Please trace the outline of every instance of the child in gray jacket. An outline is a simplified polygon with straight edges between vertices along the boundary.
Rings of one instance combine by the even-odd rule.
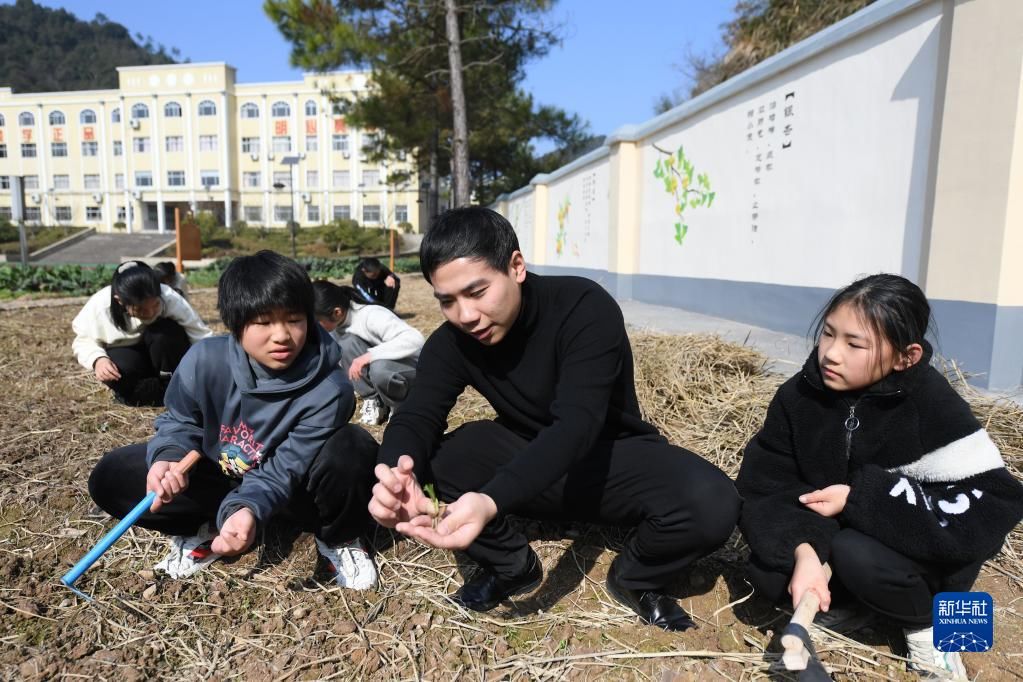
[[[315,323],[312,285],[304,269],[292,260],[266,250],[253,256],[239,257],[225,271],[219,283],[218,307],[231,335],[207,339],[192,347],[173,376],[165,398],[166,411],[156,419],[156,436],[148,443],[113,449],[102,458],[91,474],[88,490],[99,506],[117,518],[125,515],[146,491],[155,491],[159,497],[139,525],[174,536],[172,553],[158,567],[176,578],[191,575],[218,557],[243,553],[252,545],[258,531],[271,517],[282,515],[316,536],[316,545],[335,572],[338,585],[362,590],[376,585],[377,569],[359,538],[368,520],[367,505],[372,484],[377,444],[360,426],[347,424],[355,408],[352,388],[339,369],[340,352],[333,340]],[[170,467],[192,449],[206,455],[189,474],[179,474]]]

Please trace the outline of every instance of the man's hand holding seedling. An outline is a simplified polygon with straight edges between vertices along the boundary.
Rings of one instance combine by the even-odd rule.
[[[398,523],[395,527],[397,531],[437,548],[456,550],[468,547],[476,538],[482,530],[497,514],[497,507],[492,498],[485,494],[470,492],[464,494],[455,501],[447,505],[439,521],[432,516],[433,502],[427,499],[428,511],[405,522]]]
[[[402,455],[396,467],[388,467],[384,464],[378,464],[374,471],[378,479],[373,488],[373,495],[368,507],[371,515],[381,526],[395,528],[399,523],[406,522],[420,515],[429,516],[434,507],[433,503],[424,493],[413,473],[414,462],[410,456]]]

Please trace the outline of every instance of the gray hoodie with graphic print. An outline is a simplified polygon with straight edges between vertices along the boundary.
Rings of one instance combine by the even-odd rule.
[[[180,460],[193,448],[218,464],[225,475],[241,479],[241,484],[224,498],[217,515],[218,528],[240,507],[248,507],[261,525],[283,508],[299,488],[311,464],[327,440],[351,418],[354,410],[353,388],[339,369],[340,349],[318,324],[311,329],[304,348],[289,369],[274,373],[250,358],[232,335],[203,339],[189,350],[174,373],[165,396],[166,411],[155,419],[156,435],[148,444],[147,462]]]

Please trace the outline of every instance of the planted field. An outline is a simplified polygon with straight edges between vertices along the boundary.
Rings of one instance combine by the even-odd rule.
[[[670,587],[700,626],[697,630],[672,635],[644,625],[608,596],[602,579],[627,530],[522,522],[545,566],[545,580],[539,589],[485,615],[459,610],[446,598],[472,569],[462,556],[419,546],[380,529],[373,536],[382,578],[378,592],[341,591],[317,573],[312,538],[272,526],[253,550],[232,563],[218,563],[189,580],[173,581],[150,572],[166,551],[162,537],[133,529],[78,582],[97,601],[88,604],[58,583],[59,577],[112,525],[109,519],[93,515],[85,484],[92,465],[106,449],[148,439],[156,411],[122,407],[72,359],[70,322],[80,304],[51,304],[0,312],[0,422],[6,425],[0,448],[0,676],[12,679],[380,679],[585,679],[688,680],[765,678],[778,653],[776,634],[789,616],[753,596],[741,572],[746,548],[738,535]],[[782,378],[764,373],[758,353],[705,336],[666,336],[635,332],[633,338],[639,396],[645,412],[673,441],[702,454],[734,476],[744,444],[760,425],[769,398]],[[1023,626],[1018,599],[1023,595],[1023,537],[1017,529],[1001,554],[984,568],[976,589],[992,593],[996,607],[995,651],[965,656],[971,676],[990,681],[1023,676]],[[912,679],[904,670],[897,630],[881,627],[857,633],[855,640],[828,636],[817,648],[838,679]],[[1018,475],[1023,458],[1023,412],[1014,404],[995,403],[975,395],[969,399]],[[398,309],[416,327],[428,333],[442,321],[437,306],[421,277],[407,276]],[[480,396],[468,393],[458,403],[450,427],[490,414]],[[192,296],[206,320],[217,320],[212,289]]]

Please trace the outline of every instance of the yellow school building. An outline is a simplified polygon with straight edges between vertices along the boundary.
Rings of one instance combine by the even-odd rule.
[[[11,218],[10,176],[24,177],[25,217],[30,224],[91,226],[102,232],[173,231],[174,211],[211,211],[227,226],[242,220],[249,225],[285,228],[292,215],[299,226],[314,226],[349,217],[368,227],[403,227],[419,232],[420,187],[410,157],[403,154],[383,162],[373,161],[365,151],[375,144],[374,132],[349,127],[336,102],[355,99],[368,89],[368,74],[354,71],[304,75],[300,82],[236,83],[236,69],[225,63],[188,63],[118,68],[119,89],[20,94],[0,85],[0,218]],[[387,185],[387,178],[406,170],[410,179],[399,185]]]

